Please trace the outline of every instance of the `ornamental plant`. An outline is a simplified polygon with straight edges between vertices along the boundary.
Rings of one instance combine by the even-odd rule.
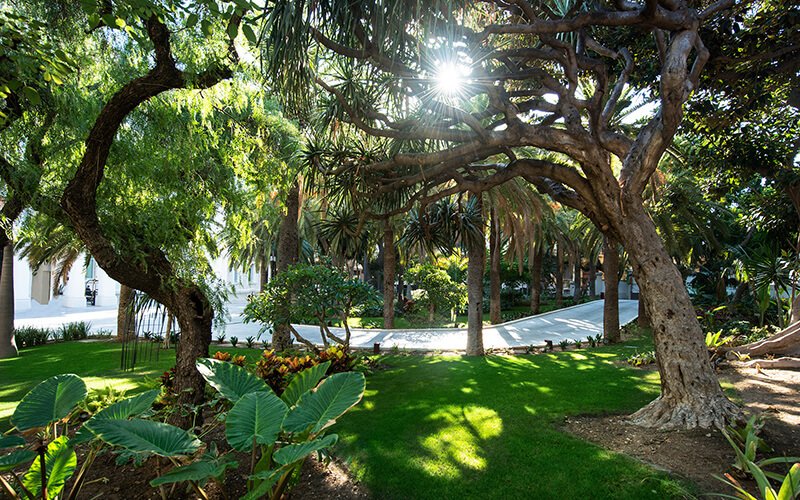
[[[262,323],[262,333],[272,324],[287,324],[296,339],[317,354],[321,351],[315,344],[301,336],[290,324],[294,323],[319,324],[322,344],[326,350],[331,341],[348,347],[351,334],[347,321],[354,308],[376,306],[379,302],[379,296],[373,287],[356,279],[349,279],[339,270],[323,265],[296,265],[270,280],[265,291],[249,299],[248,304],[242,314],[245,323],[258,321]],[[345,337],[341,338],[331,332],[327,324],[331,317],[339,318],[345,329]]]
[[[467,293],[465,284],[454,282],[445,270],[433,266],[429,264],[422,264],[408,270],[407,274],[409,281],[415,283],[419,288],[421,293],[415,298],[418,305],[428,311],[428,322],[433,323],[437,312],[446,311],[464,306],[467,301]]]

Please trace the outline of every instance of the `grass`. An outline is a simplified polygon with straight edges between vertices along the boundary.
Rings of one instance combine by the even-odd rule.
[[[634,370],[615,364],[636,349],[648,348],[646,337],[611,347],[534,356],[469,358],[463,357],[381,356],[388,369],[369,375],[364,400],[341,419],[332,431],[341,436],[335,452],[348,461],[357,478],[369,487],[376,498],[455,499],[536,498],[681,498],[687,487],[664,473],[560,432],[559,425],[567,415],[631,412],[659,395],[658,372]],[[0,372],[6,374],[0,392],[0,416],[7,417],[24,393],[46,377],[67,371],[79,374],[95,389],[112,383],[133,393],[144,389],[174,362],[174,355],[161,357],[158,363],[144,363],[133,373],[119,371],[120,346],[112,342],[72,343],[51,344],[23,350],[20,358],[0,361]],[[220,349],[254,361],[259,350]],[[2,418],[0,428],[8,428],[7,418]]]
[[[161,351],[158,362],[139,362],[133,372],[120,370],[121,352],[121,344],[111,341],[98,341],[96,342],[64,342],[54,343],[22,349],[19,357],[0,360],[0,380],[0,432],[6,432],[10,427],[9,418],[24,395],[39,383],[52,376],[63,373],[74,373],[82,377],[90,390],[101,389],[111,386],[130,395],[157,387],[159,378],[163,372],[175,365],[175,350]],[[254,359],[260,351],[243,348],[229,348],[217,349],[212,345],[211,354],[218,350],[229,352],[233,355],[244,355]]]

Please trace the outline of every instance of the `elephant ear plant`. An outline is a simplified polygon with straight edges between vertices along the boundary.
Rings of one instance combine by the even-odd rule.
[[[150,391],[122,400],[107,407],[83,423],[72,440],[66,437],[66,423],[87,395],[86,385],[77,375],[63,374],[45,380],[29,392],[18,405],[11,419],[12,424],[20,434],[0,437],[0,450],[13,449],[10,453],[0,457],[0,471],[5,471],[30,462],[29,470],[21,477],[11,471],[19,491],[0,476],[0,486],[10,499],[75,499],[80,491],[88,469],[104,445],[103,441],[116,444],[101,436],[104,429],[128,426],[137,421],[127,419],[148,409],[159,395],[159,390]],[[152,426],[164,424],[141,420],[138,438],[153,448],[155,441],[183,442],[184,453],[201,443],[177,428],[166,435],[152,432]],[[82,443],[90,443],[90,449],[69,492],[64,491],[64,486],[77,467],[77,458],[74,447]],[[37,435],[34,445],[27,446],[23,436]],[[58,424],[64,422],[64,428],[60,436]]]
[[[335,434],[325,435],[324,431],[335,423],[337,419],[361,400],[365,390],[365,378],[362,373],[354,372],[337,373],[321,381],[330,365],[330,360],[297,373],[279,398],[264,381],[241,367],[213,359],[202,359],[197,362],[197,368],[210,385],[216,389],[222,397],[233,403],[226,420],[226,438],[231,447],[238,451],[249,451],[251,455],[249,491],[242,499],[256,499],[267,495],[278,500],[286,489],[294,471],[301,466],[305,457],[315,452],[320,453],[334,445],[338,438]],[[150,484],[157,484],[183,480],[192,464],[175,469]],[[259,450],[262,458],[256,462]],[[197,470],[196,480],[201,472]]]

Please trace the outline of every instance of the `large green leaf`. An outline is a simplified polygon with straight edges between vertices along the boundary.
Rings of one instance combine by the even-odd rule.
[[[316,433],[334,424],[337,418],[360,401],[365,389],[365,378],[362,373],[354,372],[347,372],[332,375],[322,382],[316,390],[308,392],[301,397],[297,405],[288,412],[282,426],[285,431],[298,433],[310,429],[311,433]]]
[[[316,439],[308,442],[288,445],[280,448],[273,456],[275,461],[283,465],[287,465],[302,459],[308,455],[328,447],[332,446],[337,442],[338,438],[337,434],[332,434],[320,439]]]
[[[95,422],[92,426],[92,431],[101,439],[110,445],[119,446],[135,452],[148,452],[167,457],[190,454],[196,451],[202,444],[200,440],[181,429],[167,424],[142,419],[122,420],[113,420],[106,419]]]
[[[225,398],[234,403],[238,402],[241,397],[247,394],[259,391],[271,392],[271,390],[264,381],[249,372],[245,369],[234,364],[217,360],[206,358],[202,358],[197,361],[196,366],[198,370],[208,383],[218,391]]]
[[[25,440],[21,436],[14,435],[10,436],[0,436],[0,449],[5,449],[19,447],[25,445]]]
[[[64,374],[52,377],[44,381],[32,389],[22,400],[17,407],[11,419],[11,423],[21,431],[47,426],[51,423],[66,417],[87,394],[86,384],[77,376],[73,374]]]
[[[234,457],[230,453],[217,458],[206,458],[204,455],[203,459],[176,468],[164,475],[151,481],[150,485],[155,487],[159,485],[185,481],[190,481],[201,482],[209,478],[219,478],[227,469],[236,467],[237,463]]]
[[[255,392],[242,397],[229,412],[226,423],[226,436],[230,445],[238,451],[250,449],[254,443],[254,439],[259,444],[269,445],[273,443],[281,429],[281,423],[286,415],[287,407],[285,403],[272,392]]]
[[[316,365],[301,372],[295,376],[282,394],[281,399],[290,407],[294,406],[303,394],[314,388],[325,375],[331,363],[330,360],[326,362]]]
[[[793,500],[800,492],[800,464],[794,464],[789,471],[783,481],[780,489],[778,493],[778,500]]]
[[[47,486],[47,500],[53,499],[61,492],[67,479],[72,475],[77,464],[77,458],[73,449],[67,445],[68,440],[66,436],[61,436],[49,444],[45,456],[45,462]],[[26,488],[36,496],[41,495],[41,465],[39,459],[33,461],[32,465],[22,481]]]
[[[38,456],[36,452],[28,450],[16,450],[6,455],[0,456],[0,471],[3,471],[11,469],[21,464],[26,463]]]
[[[160,394],[160,390],[156,389],[134,396],[119,401],[103,409],[85,423],[78,431],[69,444],[73,446],[93,439],[95,436],[92,430],[92,425],[99,420],[116,419],[122,420],[141,413],[149,408]]]
[[[258,474],[249,477],[250,480],[263,480],[259,485],[239,499],[241,500],[253,500],[260,499],[269,493],[271,488],[281,477],[286,472],[280,469],[279,469],[274,471],[270,470],[262,472]]]

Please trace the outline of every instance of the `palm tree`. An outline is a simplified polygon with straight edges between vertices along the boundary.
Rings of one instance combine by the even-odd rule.
[[[2,253],[2,266],[0,269],[0,318],[2,318],[2,322],[0,322],[0,359],[16,357],[18,354],[14,337],[14,309],[13,254],[14,254],[13,245],[10,243],[0,250]]]

